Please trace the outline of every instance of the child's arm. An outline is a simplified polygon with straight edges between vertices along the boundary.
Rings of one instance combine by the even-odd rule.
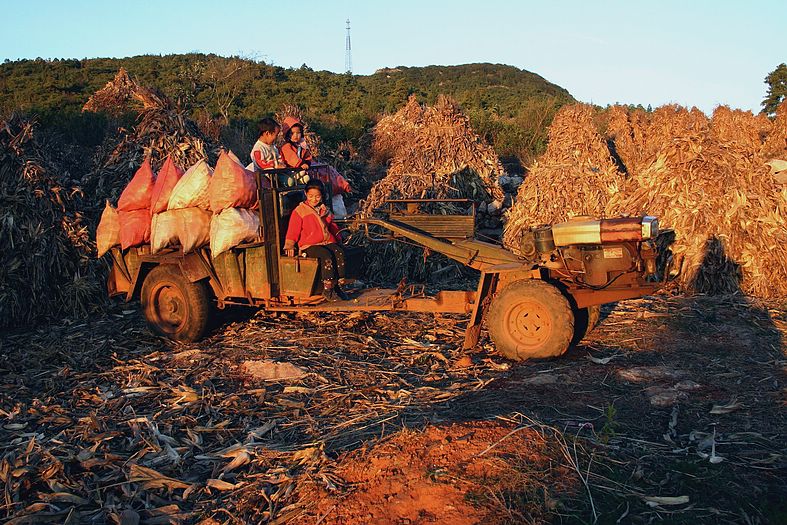
[[[269,169],[276,167],[275,157],[269,160],[263,158],[261,150],[256,150],[253,152],[254,160],[255,162],[260,169]]]
[[[302,227],[302,219],[299,214],[293,211],[291,214],[285,239],[284,248],[285,253],[289,256],[295,256],[294,248],[296,243],[299,239]]]

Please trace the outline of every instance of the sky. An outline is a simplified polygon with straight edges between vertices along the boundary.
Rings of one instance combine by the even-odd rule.
[[[511,2],[474,0],[321,1],[169,0],[150,1],[80,0],[3,0],[0,27],[0,61],[27,58],[87,58],[200,52],[243,57],[285,67],[308,66],[315,70],[345,71],[346,19],[350,18],[353,74],[367,75],[382,67],[466,64],[481,62],[506,64],[530,71],[567,89],[576,99],[601,105],[619,103],[658,106],[672,102],[710,112],[719,104],[757,112],[766,93],[765,76],[787,60],[787,0],[684,0],[680,1],[548,0]]]

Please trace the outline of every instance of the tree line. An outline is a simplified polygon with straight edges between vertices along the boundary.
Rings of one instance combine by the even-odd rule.
[[[84,114],[80,111],[89,96],[103,87],[123,66],[140,85],[158,89],[187,108],[196,120],[217,119],[230,130],[251,129],[256,121],[277,111],[285,104],[297,104],[328,146],[343,141],[358,141],[382,114],[396,111],[414,93],[421,102],[433,103],[439,94],[449,95],[459,103],[477,130],[503,155],[514,155],[528,160],[545,148],[546,128],[559,107],[574,100],[568,91],[531,72],[500,64],[385,68],[367,76],[315,71],[305,65],[298,68],[285,68],[243,58],[194,53],[162,56],[148,55],[117,59],[17,60],[0,64],[0,112],[19,111],[36,116],[43,124],[54,127],[76,142],[85,145],[96,145],[103,139],[106,120],[100,115]],[[126,124],[133,125],[133,115],[125,115]]]

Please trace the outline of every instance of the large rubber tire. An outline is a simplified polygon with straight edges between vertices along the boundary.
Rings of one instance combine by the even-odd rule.
[[[575,322],[574,327],[574,336],[570,345],[574,346],[578,344],[595,328],[599,321],[600,317],[600,305],[595,305],[590,307],[575,309],[574,313]]]
[[[199,340],[204,334],[208,325],[210,306],[210,299],[207,287],[203,282],[191,283],[185,278],[178,267],[173,265],[158,265],[148,274],[143,284],[141,292],[141,303],[144,316],[153,331],[175,341],[192,342]]]
[[[537,280],[521,280],[509,284],[492,299],[487,316],[487,326],[489,333],[499,352],[509,359],[521,361],[531,358],[543,358],[559,356],[566,352],[571,342],[574,331],[574,316],[568,300],[557,288],[543,281]]]

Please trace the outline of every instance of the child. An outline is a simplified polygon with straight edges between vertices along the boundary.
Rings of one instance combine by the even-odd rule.
[[[321,276],[323,283],[323,294],[328,300],[333,300],[337,297],[342,300],[349,299],[340,286],[345,277],[345,256],[338,227],[333,221],[333,217],[327,207],[322,203],[324,187],[320,181],[315,179],[308,182],[305,189],[306,201],[300,203],[291,214],[283,248],[286,256],[291,257],[296,255],[296,243],[300,251],[310,257],[319,259]]]
[[[304,126],[299,120],[293,117],[286,117],[282,126],[282,132],[284,136],[284,142],[280,148],[280,154],[287,167],[296,168],[304,170],[308,170],[313,160],[312,155],[305,143],[303,139],[304,135]]]
[[[284,167],[279,153],[276,147],[273,145],[281,128],[277,122],[273,119],[268,117],[261,120],[259,124],[259,138],[252,148],[251,155],[252,163],[256,169],[263,169],[280,168]]]

